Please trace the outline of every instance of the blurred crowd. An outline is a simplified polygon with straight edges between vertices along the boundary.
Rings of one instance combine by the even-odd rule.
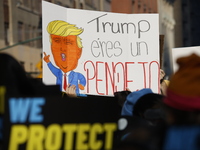
[[[123,91],[115,93],[115,96],[119,102],[121,106],[121,115],[120,119],[118,123],[119,127],[119,134],[117,150],[200,150],[200,92],[199,88],[200,80],[200,57],[195,54],[191,54],[191,55],[177,59],[177,64],[179,65],[179,69],[167,80],[164,78],[164,72],[162,69],[160,74],[161,84],[160,88],[161,90],[160,94],[153,93],[151,89],[142,89],[138,91],[130,92],[125,92]]]
[[[200,82],[200,57],[195,54],[191,54],[191,55],[177,59],[177,64],[179,65],[179,69],[166,81],[164,72],[161,68],[160,75],[160,93],[154,93],[151,89],[147,88],[132,92],[128,89],[125,91],[119,91],[114,93],[114,97],[118,103],[121,109],[121,114],[119,115],[117,137],[115,149],[118,150],[196,150],[200,149],[200,92],[199,88]],[[0,86],[6,86],[6,93],[9,93],[9,96],[35,96],[56,95],[64,97],[76,97],[75,91],[74,87],[68,88],[65,93],[61,93],[58,85],[47,86],[43,84],[41,80],[33,78],[27,75],[23,68],[15,58],[5,53],[0,53]]]

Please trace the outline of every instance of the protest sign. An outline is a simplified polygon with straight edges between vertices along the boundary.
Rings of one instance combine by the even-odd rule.
[[[3,117],[4,117],[3,139],[4,149],[11,150],[31,150],[35,149],[40,150],[51,150],[49,149],[58,150],[85,150],[89,149],[91,150],[102,149],[109,150],[113,149],[116,141],[117,122],[119,114],[119,107],[116,100],[112,97],[102,97],[92,96],[85,98],[74,98],[62,99],[54,97],[14,97],[6,99],[6,111]]]
[[[106,95],[113,96],[114,92],[124,90],[128,87],[132,92],[144,88],[150,88],[157,93],[159,92],[159,72],[160,68],[159,57],[159,31],[158,14],[125,14],[105,12],[84,10],[67,8],[43,1],[42,3],[43,33],[43,49],[45,61],[43,61],[43,82],[46,84],[60,84],[63,92],[65,88],[64,77],[67,72],[68,80],[68,84],[72,84],[76,85],[76,94],[82,93],[96,95]],[[67,31],[70,27],[74,28],[69,31]]]
[[[176,72],[178,68],[178,63],[177,65],[176,61],[178,58],[188,56],[192,54],[193,53],[198,54],[196,55],[200,55],[200,46],[195,46],[197,47],[187,47],[173,48],[172,51],[172,60],[173,72]]]

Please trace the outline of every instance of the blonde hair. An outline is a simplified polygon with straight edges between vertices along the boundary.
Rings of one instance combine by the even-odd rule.
[[[67,23],[67,22],[60,20],[56,20],[51,22],[50,22],[47,27],[47,32],[50,34],[62,36],[75,35],[77,35],[77,42],[79,48],[80,48],[84,47],[82,45],[81,39],[78,35],[80,35],[83,31],[83,29],[75,27],[75,25]],[[51,39],[50,37],[50,41],[51,43]]]

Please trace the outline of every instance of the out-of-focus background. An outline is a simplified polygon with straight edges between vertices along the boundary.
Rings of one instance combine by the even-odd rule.
[[[159,13],[159,30],[161,39],[159,40],[163,43],[161,55],[161,67],[169,77],[172,73],[172,68],[170,65],[171,48],[183,47],[196,46],[200,46],[200,37],[199,39],[200,31],[200,0],[46,0],[46,1],[68,8],[83,9],[88,10],[123,13],[131,14],[142,13]],[[0,0],[0,52],[5,52],[10,54],[20,61],[28,74],[35,78],[42,78],[42,13],[41,0]]]

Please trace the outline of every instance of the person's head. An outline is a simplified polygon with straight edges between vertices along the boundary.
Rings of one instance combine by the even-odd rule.
[[[77,35],[80,35],[83,31],[83,29],[75,27],[75,25],[70,24],[64,21],[59,20],[55,20],[55,21],[50,22],[47,27],[47,30],[50,35],[51,49],[54,59],[54,60],[56,64],[63,72],[67,72],[72,70],[76,68],[78,64],[78,59],[80,58],[82,51],[82,43],[80,37]]]
[[[0,71],[1,69],[0,78],[0,86],[4,86],[6,87],[6,91],[10,94],[17,95],[28,95],[34,92],[33,91],[33,90],[30,82],[29,82],[28,78],[24,69],[21,65],[15,58],[8,54],[4,53],[0,53]]]
[[[146,94],[138,99],[138,100],[135,104],[133,108],[133,114],[137,116],[144,117],[145,117],[146,114],[147,116],[146,111],[160,108],[160,106],[161,102],[164,97],[163,95],[154,93],[148,93],[150,94]]]
[[[163,111],[161,107],[161,103],[164,97],[163,95],[155,93],[151,93],[147,94],[143,95],[145,96],[140,97],[133,107],[133,115],[139,116],[140,117],[151,122],[151,123],[155,125],[158,124],[163,123],[164,117]]]
[[[118,91],[114,93],[114,96],[115,98],[118,102],[119,106],[123,107],[125,100],[126,102],[126,97],[132,92],[129,91]]]
[[[165,99],[163,100],[167,117],[166,120],[170,125],[173,124],[200,124],[200,58],[199,56],[195,54],[191,54],[191,55],[177,59],[177,62],[179,66],[179,69],[172,75],[170,79],[170,83],[167,89],[167,94]]]
[[[141,97],[147,94],[152,93],[153,93],[151,89],[147,88],[145,88],[138,91],[135,91],[129,94],[128,95],[126,98],[126,100],[123,106],[122,111],[122,116],[132,116],[133,114],[133,108],[136,103],[140,97]]]
[[[145,88],[138,91],[133,92],[128,95],[125,103],[122,109],[122,117],[123,115],[128,116],[137,116],[144,119],[149,121],[152,124],[157,124],[161,122],[163,122],[163,112],[160,105],[161,102],[164,97],[163,95],[154,93],[153,92],[152,90],[148,88]]]

